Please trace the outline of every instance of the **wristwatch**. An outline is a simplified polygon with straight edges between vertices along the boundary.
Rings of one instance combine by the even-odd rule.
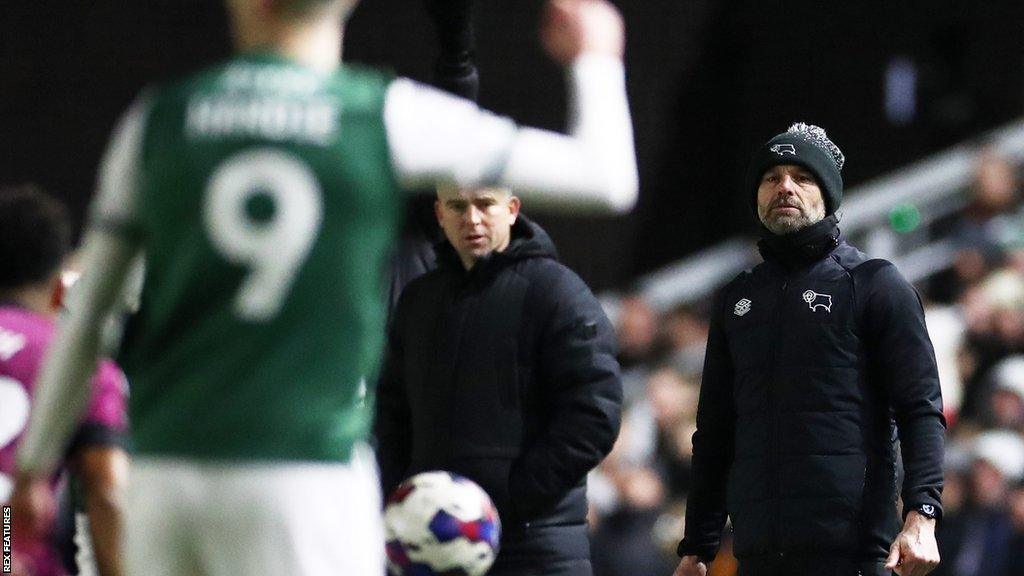
[[[936,510],[935,506],[930,504],[921,504],[914,509],[917,513],[925,517],[930,519],[934,519],[937,517]]]

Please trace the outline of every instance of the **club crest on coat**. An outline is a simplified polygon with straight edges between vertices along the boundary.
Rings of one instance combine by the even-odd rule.
[[[832,299],[831,295],[817,293],[812,290],[807,290],[802,294],[802,298],[808,305],[812,312],[816,311],[819,307],[830,313],[832,304]]]

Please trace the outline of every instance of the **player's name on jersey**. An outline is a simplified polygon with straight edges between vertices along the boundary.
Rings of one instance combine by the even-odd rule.
[[[334,141],[337,135],[340,107],[337,101],[324,98],[301,101],[286,98],[217,94],[196,97],[189,101],[185,122],[185,133],[191,139],[210,139],[234,137],[253,137],[276,141],[292,141],[306,144],[327,145]]]

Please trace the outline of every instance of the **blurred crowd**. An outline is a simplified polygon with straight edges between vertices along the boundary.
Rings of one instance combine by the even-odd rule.
[[[949,266],[919,285],[940,371],[948,426],[943,518],[937,532],[942,562],[934,574],[941,576],[1024,576],[1024,215],[1018,166],[994,153],[981,153],[963,209],[933,224],[930,234],[934,240],[946,240],[953,248]],[[705,310],[700,306],[682,306],[658,315],[640,296],[625,296],[615,315],[623,374],[625,405],[621,434],[612,453],[590,477],[590,490],[593,556],[596,576],[669,576],[676,563],[675,547],[681,537],[690,475],[691,442],[708,328]],[[716,576],[736,574],[727,536],[717,560],[709,572]]]

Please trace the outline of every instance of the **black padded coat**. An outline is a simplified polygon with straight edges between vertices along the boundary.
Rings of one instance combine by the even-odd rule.
[[[935,359],[918,295],[890,262],[870,259],[835,235],[818,257],[784,263],[766,254],[766,261],[736,278],[719,292],[712,320],[694,438],[693,488],[688,500],[685,534],[678,554],[714,558],[727,513],[734,527],[734,554],[743,561],[791,556],[840,558],[869,563],[884,560],[897,530],[897,429],[906,476],[901,489],[906,509],[929,504],[941,515],[942,460],[945,425]]]
[[[378,392],[375,431],[383,488],[386,494],[407,476],[426,470],[450,470],[478,482],[494,500],[507,534],[527,526],[584,524],[586,515],[586,475],[611,449],[619,429],[622,392],[613,331],[594,295],[578,276],[557,261],[553,244],[545,232],[520,214],[508,248],[466,271],[448,242],[439,249],[439,268],[411,282],[402,294],[393,320]]]

